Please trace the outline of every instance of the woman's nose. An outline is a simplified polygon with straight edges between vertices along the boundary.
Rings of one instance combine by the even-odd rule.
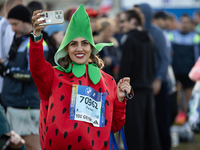
[[[77,48],[77,50],[81,51],[82,50],[84,49],[82,47],[80,43]]]

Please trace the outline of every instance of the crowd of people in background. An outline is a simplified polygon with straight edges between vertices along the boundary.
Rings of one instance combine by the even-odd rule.
[[[116,83],[120,79],[127,76],[131,78],[131,85],[134,91],[134,97],[127,102],[126,113],[126,122],[124,127],[126,140],[128,149],[144,150],[148,147],[149,150],[171,150],[171,140],[170,127],[175,124],[188,126],[187,119],[188,105],[195,82],[190,79],[188,75],[200,55],[200,12],[196,12],[193,18],[187,14],[182,14],[178,20],[175,15],[162,11],[154,12],[150,5],[144,3],[133,6],[132,9],[120,12],[114,16],[109,16],[106,14],[101,14],[96,10],[92,8],[85,8],[90,20],[92,32],[95,43],[113,43],[113,46],[106,47],[99,53],[99,57],[103,60],[105,64],[104,71],[114,77]],[[42,9],[44,11],[49,9],[44,4],[37,1],[32,1],[27,4],[22,0],[6,0],[3,9],[4,14],[1,18],[0,23],[0,91],[1,96],[0,100],[2,107],[0,107],[0,127],[4,121],[4,128],[0,128],[0,132],[14,130],[19,142],[16,144],[20,145],[21,149],[36,150],[40,149],[39,134],[39,119],[40,98],[30,72],[28,56],[30,34],[32,30],[32,25],[31,18],[34,11]],[[44,41],[43,43],[45,58],[52,66],[56,66],[54,60],[54,56],[60,45],[63,39],[70,20],[77,7],[67,7],[64,13],[64,24],[52,25],[46,26],[42,32]],[[7,128],[5,131],[5,121]],[[9,147],[15,149],[12,145]],[[24,138],[25,142],[20,139]],[[11,136],[14,137],[12,131]],[[20,149],[19,145],[16,149]],[[18,22],[15,22],[17,18]]]

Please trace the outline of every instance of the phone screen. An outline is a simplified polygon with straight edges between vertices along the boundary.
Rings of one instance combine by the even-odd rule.
[[[0,138],[0,150],[5,150],[8,145],[9,145],[10,141],[10,136],[3,134],[2,134]]]

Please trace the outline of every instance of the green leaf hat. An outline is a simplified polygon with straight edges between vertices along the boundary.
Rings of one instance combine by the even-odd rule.
[[[58,62],[59,59],[65,57],[67,54],[66,50],[64,48],[73,40],[78,37],[82,37],[86,39],[93,47],[92,53],[95,55],[99,52],[101,51],[104,46],[111,46],[114,44],[112,43],[100,43],[95,45],[94,41],[93,40],[92,32],[91,28],[90,21],[88,14],[86,12],[83,4],[81,4],[77,10],[75,12],[72,17],[66,32],[62,42],[59,48],[54,57],[54,59],[57,65],[59,65]]]

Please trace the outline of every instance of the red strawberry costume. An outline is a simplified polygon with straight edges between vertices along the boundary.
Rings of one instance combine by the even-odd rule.
[[[39,132],[42,149],[51,150],[93,150],[100,150],[109,149],[109,138],[111,129],[115,132],[121,129],[125,122],[125,113],[126,101],[120,103],[117,98],[117,87],[115,82],[112,77],[96,67],[90,64],[86,65],[84,72],[81,76],[77,77],[76,72],[80,70],[74,69],[76,64],[71,65],[72,68],[66,72],[61,66],[53,68],[49,63],[45,61],[43,51],[42,40],[37,43],[30,41],[30,53],[29,57],[31,74],[38,89],[40,95],[41,101],[40,109]],[[106,97],[105,104],[99,108],[105,107],[105,112],[103,118],[104,122],[103,127],[98,127],[94,126],[94,124],[83,121],[70,119],[72,100],[72,89],[73,85],[87,86],[93,89],[97,92],[102,93],[106,93]],[[63,55],[63,42],[54,58],[57,64],[57,59],[60,55],[60,51]],[[94,79],[94,73],[97,77],[99,72],[99,79]],[[94,52],[99,49],[92,44],[96,49],[92,51]],[[87,37],[83,37],[92,43],[91,42]],[[64,41],[69,37],[65,36]],[[64,47],[69,43],[65,42]],[[79,10],[80,12],[80,7],[84,7],[80,5]],[[100,45],[100,49],[103,47]]]

